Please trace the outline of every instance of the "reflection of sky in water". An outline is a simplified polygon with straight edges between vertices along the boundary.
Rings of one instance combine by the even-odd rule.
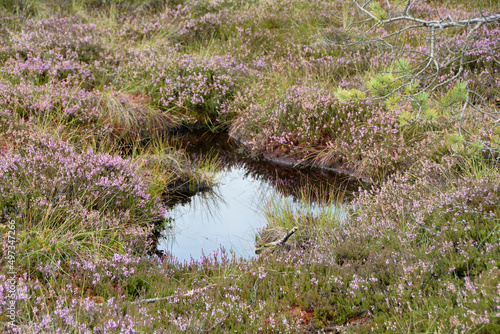
[[[174,229],[161,242],[158,249],[170,251],[179,261],[188,260],[192,257],[197,260],[202,254],[209,254],[222,247],[228,251],[233,250],[236,257],[247,257],[254,253],[256,230],[264,226],[265,220],[259,210],[259,201],[267,192],[271,191],[270,187],[264,183],[249,176],[245,176],[245,169],[233,167],[228,171],[222,172],[219,185],[215,188],[213,193],[199,193],[192,197],[190,203],[178,205],[171,211],[167,212],[167,216],[174,217]]]
[[[198,193],[182,203],[177,204],[166,216],[174,218],[172,229],[163,232],[165,238],[159,240],[158,250],[170,251],[174,257],[181,261],[200,258],[203,252],[206,256],[216,250],[223,248],[228,252],[232,250],[236,257],[250,257],[254,252],[256,231],[265,225],[266,221],[260,210],[260,205],[271,193],[273,198],[279,197],[291,203],[293,207],[298,209],[301,205],[299,199],[301,195],[297,191],[305,186],[313,193],[308,193],[313,200],[315,192],[321,197],[334,189],[344,188],[349,184],[339,178],[335,174],[280,166],[268,162],[251,159],[239,151],[226,134],[193,134],[178,137],[186,151],[193,158],[216,154],[222,170],[218,173],[219,184],[211,191]],[[311,209],[314,211],[319,208],[313,204]]]

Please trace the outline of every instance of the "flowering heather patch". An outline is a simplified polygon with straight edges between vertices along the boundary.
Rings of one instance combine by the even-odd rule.
[[[52,119],[57,122],[76,125],[95,125],[100,116],[96,106],[97,98],[96,94],[71,85],[67,83],[50,82],[42,85],[37,85],[29,81],[21,79],[16,85],[4,80],[0,80],[0,88],[2,95],[0,98],[0,103],[3,108],[15,111],[20,116],[24,118]]]
[[[167,57],[158,55],[155,51],[150,54],[141,57],[136,61],[131,63],[131,67],[126,69],[131,72],[134,80],[141,80],[152,99],[162,109],[168,111],[178,116],[187,124],[201,124],[205,123],[216,125],[230,121],[234,115],[230,111],[229,106],[239,88],[241,77],[247,71],[246,67],[230,56],[218,56],[200,59],[187,55],[172,54]]]
[[[20,303],[25,303],[32,312],[20,314],[25,331],[38,328],[79,328],[98,332],[129,325],[131,329],[149,331],[156,327],[169,331],[193,331],[206,330],[216,332],[247,331],[273,331],[286,332],[317,331],[323,328],[344,328],[349,324],[368,331],[395,332],[409,329],[413,332],[450,328],[465,332],[480,329],[495,331],[497,307],[499,300],[497,259],[500,251],[497,232],[500,192],[498,171],[492,168],[489,175],[478,177],[471,175],[456,178],[451,174],[445,179],[446,169],[432,163],[416,165],[412,172],[389,181],[379,189],[361,195],[354,205],[353,215],[345,222],[334,221],[329,224],[330,215],[308,218],[324,221],[320,224],[310,223],[309,236],[322,235],[321,239],[304,240],[285,251],[264,254],[252,261],[232,261],[224,254],[215,253],[182,265],[167,257],[163,260],[140,259],[132,256],[117,255],[102,261],[78,259],[65,264],[40,262],[33,277],[21,278],[18,282]],[[165,298],[154,303],[130,304],[135,299],[156,297]],[[61,266],[69,276],[57,272]],[[6,297],[0,292],[0,306]],[[52,283],[42,283],[51,277]]]
[[[90,82],[94,80],[90,66],[80,61],[76,52],[65,55],[54,53],[52,50],[47,53],[32,54],[30,51],[27,55],[26,59],[18,54],[13,58],[8,59],[2,66],[1,71],[4,77],[8,78],[13,82],[18,82],[23,79],[38,85],[42,85],[51,81],[56,82],[63,80],[81,82],[88,81]]]
[[[466,331],[496,323],[498,296],[494,282],[498,280],[499,270],[495,260],[500,250],[497,235],[500,193],[498,172],[493,169],[492,174],[476,177],[472,175],[459,177],[444,176],[442,167],[427,162],[415,165],[415,172],[394,178],[372,194],[364,193],[355,205],[357,211],[351,226],[347,225],[337,237],[339,243],[349,240],[367,245],[368,239],[371,246],[362,254],[363,262],[375,261],[377,252],[392,253],[386,264],[394,263],[398,269],[392,275],[404,277],[404,283],[397,286],[387,286],[395,295],[385,299],[388,308],[392,308],[402,316],[407,312],[414,314],[426,314],[437,321],[436,327],[451,328]],[[436,303],[449,303],[454,305],[451,312],[441,306],[433,309],[431,300],[426,295],[436,295]],[[392,320],[384,322],[388,330],[396,330],[398,323]],[[349,242],[342,248],[346,260],[354,254],[348,250]]]
[[[104,52],[104,48],[98,36],[95,23],[84,23],[83,19],[75,15],[71,17],[52,17],[47,20],[29,20],[24,29],[19,33],[15,32],[11,33],[10,42],[13,53],[18,53],[22,56],[27,57],[29,53],[45,55],[51,51],[65,55],[72,53],[77,53],[79,61],[89,63],[95,60],[101,60],[105,56]]]
[[[126,281],[127,277],[134,273],[133,265],[137,264],[137,260],[123,255],[116,254],[111,260],[89,261],[70,261],[66,268],[73,277],[63,279],[60,286],[48,284],[45,279],[35,279],[25,275],[19,278],[17,284],[17,304],[25,307],[19,308],[18,316],[22,325],[13,329],[13,333],[65,332],[92,333],[98,332],[107,333],[135,333],[138,325],[145,326],[151,323],[150,315],[140,314],[136,316],[123,315],[121,304],[116,302],[121,298],[111,297],[106,301],[101,297],[97,298],[87,296],[82,298],[81,289],[88,289],[104,280],[108,284]],[[0,290],[0,313],[3,313],[6,300],[7,285],[1,285]],[[48,277],[54,277],[54,273],[45,268],[39,267],[39,272]],[[90,279],[89,283],[77,281],[81,279]],[[65,299],[55,299],[60,295],[65,295]]]
[[[173,40],[176,42],[186,42],[190,43],[197,42],[202,42],[207,40],[214,36],[219,35],[223,38],[225,31],[223,28],[224,23],[225,23],[232,18],[227,17],[226,13],[219,11],[211,12],[205,14],[200,17],[195,17],[193,18],[189,16],[185,17],[180,26],[176,31]]]
[[[120,231],[118,235],[126,242],[139,246],[143,244],[153,222],[162,220],[165,210],[159,200],[147,193],[147,183],[139,177],[138,167],[122,157],[101,153],[94,153],[91,149],[81,152],[65,143],[50,137],[11,128],[6,133],[6,138],[14,146],[0,155],[1,191],[0,202],[3,209],[10,212],[10,219],[19,219],[21,228],[44,229],[50,226],[57,229],[61,225],[71,234],[71,230],[86,231]]]
[[[483,25],[473,36],[468,37],[468,31],[466,30],[453,36],[441,36],[438,43],[444,48],[450,48],[454,50],[459,50],[463,48],[468,48],[464,55],[463,72],[459,78],[468,83],[471,90],[480,92],[486,99],[498,104],[497,97],[499,93],[500,74],[498,66],[498,60],[500,56],[500,40],[497,38],[500,33],[500,24]],[[444,56],[440,64],[444,69],[439,81],[444,81],[455,76],[460,69],[460,62],[456,54]],[[449,62],[453,62],[453,66],[442,66]],[[478,99],[478,96],[472,96],[473,99]]]
[[[189,59],[192,57],[183,57],[175,61],[176,66],[168,71],[175,76],[164,76],[160,75],[151,79],[163,82],[163,86],[159,90],[159,104],[166,108],[174,106],[180,109],[197,111],[205,114],[217,123],[230,119],[230,115],[224,115],[228,113],[228,105],[233,98],[238,88],[238,77],[245,73],[246,69],[244,65],[240,64],[232,57],[219,57],[215,57],[201,60]]]
[[[264,145],[266,149],[272,149],[277,145],[281,145],[290,148],[300,144],[321,145],[326,143],[325,138],[330,138],[342,125],[343,119],[341,111],[337,114],[337,107],[334,100],[333,94],[323,91],[318,87],[309,87],[304,85],[290,87],[283,95],[277,99],[269,110],[269,117],[261,116],[267,124],[252,124],[249,122],[255,121],[258,123],[258,118],[253,115],[244,115],[245,119],[243,122],[247,123],[255,129],[264,129],[269,132],[263,134],[263,138],[268,141]]]
[[[444,166],[429,161],[416,164],[410,172],[390,179],[379,188],[362,193],[354,203],[349,219],[343,222],[335,221],[325,225],[321,220],[334,218],[328,215],[310,216],[314,220],[308,227],[306,234],[313,236],[312,245],[304,246],[314,263],[323,263],[328,268],[326,277],[314,276],[309,264],[305,272],[301,272],[300,263],[308,257],[293,263],[303,284],[296,282],[294,293],[302,296],[300,287],[309,286],[309,299],[296,298],[314,310],[315,319],[324,323],[343,323],[342,317],[360,313],[365,314],[365,324],[357,324],[366,330],[381,332],[412,332],[433,331],[441,328],[467,332],[478,330],[487,332],[496,331],[500,297],[498,289],[499,270],[497,260],[500,250],[498,239],[500,188],[497,165],[483,166],[488,172],[482,175],[473,174],[474,166],[462,165],[464,175],[458,176]],[[321,287],[321,298],[313,298],[316,283]],[[462,158],[456,157],[449,162],[454,167]],[[294,224],[302,222],[304,217],[297,215]],[[290,256],[290,251],[278,254],[283,258]],[[308,272],[311,281],[305,286]],[[281,213],[273,221],[282,219]],[[274,262],[273,269],[279,266]]]
[[[468,83],[471,90],[475,90],[490,99],[495,95],[498,78],[498,69],[496,64],[499,56],[499,42],[497,37],[500,27],[497,22],[479,27],[472,35],[470,29],[457,28],[444,31],[436,35],[435,50],[436,66],[428,66],[424,69],[430,47],[428,44],[422,44],[415,47],[411,45],[400,45],[404,49],[398,54],[386,58],[388,63],[397,60],[397,57],[403,57],[411,62],[409,67],[413,69],[413,73],[423,70],[427,81],[418,83],[420,87],[430,84],[440,87],[437,92],[445,92],[458,80],[462,80]],[[462,14],[461,16],[470,16],[471,13]],[[424,35],[426,31],[418,31],[418,33]],[[383,36],[389,32],[382,32]],[[402,76],[406,73],[398,72]],[[448,82],[444,86],[442,82]],[[476,13],[479,17],[481,14]]]
[[[483,159],[485,146],[498,149],[499,22],[437,30],[433,56],[428,26],[388,37],[405,22],[380,23],[389,4],[401,11],[396,1],[374,1],[365,9],[381,18],[365,22],[351,1],[278,1],[202,0],[198,1],[124,0],[112,4],[102,0],[8,1],[0,4],[0,231],[11,218],[17,222],[17,332],[223,332],[261,333],[334,332],[498,332],[500,315],[499,226],[500,177],[497,164]],[[177,124],[228,127],[256,151],[271,151],[328,166],[340,163],[381,181],[372,191],[361,192],[342,219],[332,211],[269,210],[266,215],[278,230],[300,225],[300,229],[286,245],[252,259],[236,260],[217,252],[182,265],[166,253],[163,259],[145,256],[152,227],[160,227],[165,211],[158,197],[175,177],[192,179],[204,163],[183,162],[183,153],[163,143],[155,148],[152,134]],[[450,15],[457,19],[499,13],[495,1],[477,0],[486,10],[479,12],[462,1],[416,1],[408,14],[420,19],[433,20]],[[9,287],[0,274],[0,322],[5,319]],[[133,139],[109,149],[105,139]],[[86,149],[93,144],[116,155]],[[365,38],[385,38],[396,47]],[[6,254],[7,244],[3,237],[1,255]],[[6,256],[0,257],[0,268],[5,269]],[[41,128],[55,136],[40,134]],[[148,303],[143,298],[161,298]],[[117,155],[126,151],[130,158]]]
[[[407,113],[403,105],[411,101],[416,112],[410,117],[412,125],[416,122],[453,128],[462,142],[497,152],[498,143],[496,122],[498,113],[495,111],[497,103],[495,95],[499,74],[497,66],[499,54],[498,34],[499,24],[497,20],[484,24],[465,26],[461,24],[433,30],[427,25],[406,29],[409,22],[404,19],[393,19],[401,15],[409,15],[416,18],[431,21],[445,14],[445,21],[470,18],[474,16],[482,17],[496,13],[477,9],[470,10],[459,6],[452,8],[440,8],[425,2],[415,2],[410,11],[404,14],[402,7],[395,2],[392,7],[377,5],[374,1],[369,10],[363,13],[377,22],[380,18],[385,24],[360,25],[350,30],[347,36],[354,37],[356,42],[360,42],[368,47],[371,43],[379,48],[376,52],[386,63],[386,68],[374,75],[367,72],[367,87],[376,98],[385,99],[387,104],[397,108],[403,107],[402,114]],[[486,120],[480,125],[476,122],[466,124],[466,118],[482,118]],[[355,42],[348,38],[340,42],[332,40],[333,44],[338,43],[348,45]],[[465,94],[460,96],[452,92],[461,85]],[[438,130],[426,128],[419,135]],[[388,15],[383,20],[376,15]],[[349,85],[353,89],[358,89],[358,86]],[[446,114],[441,119],[439,114]]]
[[[28,303],[34,312],[29,319],[55,319],[58,328],[82,327],[104,332],[106,312],[111,312],[113,324],[128,324],[135,329],[149,330],[160,328],[166,331],[257,332],[298,332],[317,331],[328,328],[365,330],[369,332],[434,331],[445,328],[465,332],[477,330],[496,331],[499,299],[498,282],[500,273],[496,262],[500,249],[497,236],[499,195],[498,172],[492,170],[490,176],[478,178],[471,176],[443,179],[443,169],[431,163],[422,163],[411,173],[396,177],[371,194],[363,193],[356,202],[354,214],[346,221],[309,225],[310,240],[302,240],[286,250],[263,254],[252,261],[233,261],[225,253],[215,253],[181,265],[167,256],[162,260],[140,259],[128,256],[115,256],[109,260],[94,262],[72,261],[66,270],[79,280],[60,282],[67,297],[64,301],[49,303],[43,300],[45,287],[34,279],[20,283],[20,287],[29,286],[30,293],[21,294],[20,298],[32,296]],[[163,298],[153,303],[131,304],[137,298]],[[52,276],[55,269],[45,266],[37,269],[44,275]],[[42,323],[26,319],[25,323],[35,328]],[[327,215],[309,218],[327,221],[332,218]],[[79,295],[84,290],[93,292],[89,297]],[[313,238],[322,233],[322,239]],[[125,310],[115,314],[114,309]]]
[[[0,79],[0,90],[3,94],[0,98],[0,106],[14,111],[22,118],[36,120],[40,123],[50,123],[61,124],[68,129],[75,129],[79,131],[81,136],[85,138],[112,139],[149,138],[173,130],[177,125],[174,116],[166,114],[148,105],[148,98],[139,94],[124,94],[112,91],[103,92],[96,90],[89,91],[70,84],[67,80],[61,82],[54,80],[41,84],[36,84],[22,77],[16,84]]]
[[[270,105],[261,105],[246,101],[249,105],[240,112],[240,117],[232,131],[254,149],[262,151],[274,151],[279,154],[295,154],[302,158],[311,158],[324,165],[342,162],[359,169],[361,174],[375,175],[379,168],[389,171],[399,164],[408,162],[416,153],[409,142],[404,143],[399,128],[398,115],[401,110],[389,109],[380,103],[367,100],[340,101],[335,94],[316,85],[293,85],[281,94],[277,91],[275,99]],[[406,144],[405,150],[401,147]]]
[[[155,218],[162,213],[161,206],[155,207],[154,201],[150,204],[151,199],[144,189],[144,184],[136,175],[136,167],[125,159],[107,154],[95,153],[90,150],[81,154],[65,143],[61,143],[49,138],[40,138],[39,143],[27,143],[7,156],[2,156],[2,176],[12,182],[3,184],[3,201],[10,203],[16,198],[15,193],[26,197],[28,189],[24,188],[30,179],[37,188],[29,190],[39,194],[34,203],[39,203],[41,212],[45,211],[47,207],[56,203],[59,208],[70,208],[75,202],[85,203],[104,214],[107,207],[127,211],[132,210],[129,214],[141,221],[148,221],[147,217]],[[46,180],[40,183],[36,180]]]

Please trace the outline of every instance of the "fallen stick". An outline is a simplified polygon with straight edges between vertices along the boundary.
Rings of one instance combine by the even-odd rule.
[[[195,293],[202,292],[216,285],[217,284],[211,284],[209,285],[199,289],[193,289],[183,294],[179,295],[177,294],[164,297],[151,298],[147,299],[143,299],[130,302],[128,303],[130,304],[151,303],[158,301],[165,300],[169,300],[173,299],[177,297],[188,297],[194,295]],[[97,303],[94,305],[98,306],[102,306],[106,304],[107,303]]]
[[[130,303],[130,304],[151,303],[158,301],[165,300],[170,300],[179,297],[189,297],[194,295],[195,293],[202,292],[216,285],[217,284],[212,284],[199,289],[193,289],[183,294],[179,295],[177,295],[177,294],[164,297],[151,298],[147,299],[143,299],[131,302]]]
[[[260,254],[264,249],[275,248],[276,246],[280,246],[284,244],[298,229],[297,225],[296,227],[294,227],[289,231],[280,239],[276,241],[267,243],[256,247],[255,254]]]

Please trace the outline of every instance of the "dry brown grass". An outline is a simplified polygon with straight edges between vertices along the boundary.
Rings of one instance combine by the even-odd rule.
[[[152,137],[170,132],[176,129],[179,123],[175,116],[166,113],[150,105],[148,96],[139,92],[129,94],[113,93],[115,94],[103,93],[98,107],[102,110],[103,116],[102,121],[109,125],[113,131],[111,131],[113,139],[148,139]]]

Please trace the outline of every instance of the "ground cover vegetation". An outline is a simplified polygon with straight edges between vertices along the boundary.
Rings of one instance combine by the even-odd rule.
[[[362,1],[116,0],[6,0],[0,6],[0,226],[2,233],[0,296],[1,332],[23,333],[240,332],[244,333],[297,332],[386,332],[493,333],[500,329],[500,171],[498,167],[500,86],[500,10],[498,1]],[[152,253],[154,234],[171,223],[164,211],[176,187],[187,184],[191,191],[212,185],[215,160],[193,161],[163,138],[169,131],[194,130],[227,131],[258,157],[261,153],[325,167],[334,167],[371,182],[371,186],[361,190],[342,212],[331,209],[327,200],[319,211],[313,204],[301,210],[275,197],[262,209],[269,224],[256,238],[262,243],[297,226],[299,230],[284,244],[251,259],[236,259],[221,251],[179,264],[169,253],[159,258]],[[16,303],[14,327],[10,322],[12,300]],[[15,244],[6,236],[15,229]]]

